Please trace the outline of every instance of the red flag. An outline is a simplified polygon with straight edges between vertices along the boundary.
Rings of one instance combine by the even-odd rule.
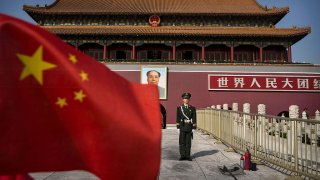
[[[27,174],[19,174],[17,175],[10,175],[0,176],[0,180],[32,180],[33,178]]]
[[[157,88],[149,85],[132,84],[108,69],[102,64],[76,50],[45,30],[41,28],[11,17],[0,14],[0,175],[13,174],[21,174],[29,172],[70,170],[79,169],[88,170],[103,179],[156,179],[159,171],[161,143],[160,123],[160,114]]]

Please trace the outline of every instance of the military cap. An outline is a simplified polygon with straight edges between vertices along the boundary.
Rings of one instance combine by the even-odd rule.
[[[183,93],[181,97],[184,99],[190,99],[191,95],[190,93]]]

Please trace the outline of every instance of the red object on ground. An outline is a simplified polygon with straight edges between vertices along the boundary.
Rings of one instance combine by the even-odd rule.
[[[80,169],[87,170],[95,174],[102,179],[156,179],[160,170],[161,146],[161,135],[159,101],[157,87],[153,85],[143,85],[131,83],[110,70],[104,65],[78,51],[62,41],[58,37],[39,27],[5,15],[0,14],[0,146],[0,175],[6,175],[25,174],[29,172],[50,171],[60,171]]]
[[[245,153],[244,157],[245,161],[244,170],[250,170],[250,167],[251,155],[248,149]]]

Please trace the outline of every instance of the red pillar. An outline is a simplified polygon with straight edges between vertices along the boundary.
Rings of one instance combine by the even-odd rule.
[[[172,55],[172,59],[175,60],[176,60],[176,43],[174,43],[173,46],[173,50],[171,51],[173,51]]]
[[[204,63],[205,60],[205,45],[204,47],[205,43],[203,41],[202,45],[201,58]]]
[[[263,47],[260,47],[259,49],[260,63],[264,62],[263,61]]]
[[[291,63],[292,61],[292,55],[291,46],[289,46],[288,49],[288,63]]]
[[[234,48],[235,47],[231,46],[231,53],[230,60],[232,64],[234,60]]]
[[[104,60],[108,58],[107,55],[107,44],[104,44],[103,57]]]
[[[135,43],[133,41],[132,46],[132,59],[135,59]]]

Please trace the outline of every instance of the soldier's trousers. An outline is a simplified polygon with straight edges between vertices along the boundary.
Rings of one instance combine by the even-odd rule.
[[[191,133],[193,132],[185,132],[180,130],[179,141],[179,146],[180,154],[182,158],[188,158],[186,159],[190,158],[191,142]]]

